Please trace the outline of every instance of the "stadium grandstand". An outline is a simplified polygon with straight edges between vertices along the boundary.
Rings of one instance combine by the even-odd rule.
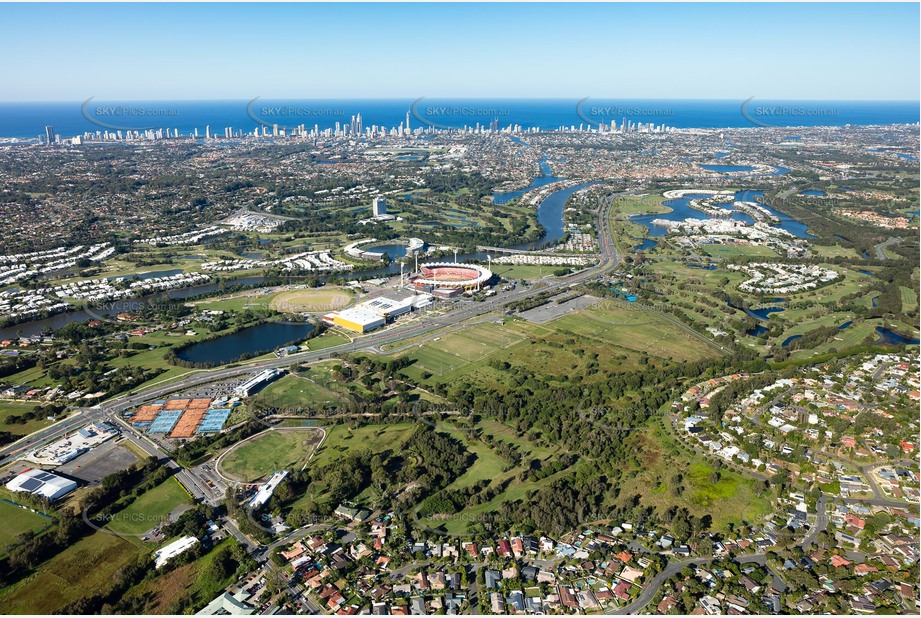
[[[409,283],[417,289],[428,292],[440,289],[460,288],[466,291],[471,290],[480,290],[482,286],[492,278],[492,272],[488,269],[478,265],[447,262],[438,262],[422,264],[418,273],[409,276]]]

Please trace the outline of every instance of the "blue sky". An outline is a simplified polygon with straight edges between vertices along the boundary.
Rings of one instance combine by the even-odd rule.
[[[88,4],[0,4],[0,101],[82,100],[92,95],[107,100],[298,98],[400,98],[420,96],[466,98],[580,97],[737,99],[912,100],[919,99],[919,7],[918,3],[712,4],[257,4],[152,4],[138,5]]]

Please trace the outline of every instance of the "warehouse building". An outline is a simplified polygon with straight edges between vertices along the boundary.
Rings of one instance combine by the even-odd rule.
[[[415,309],[421,309],[433,303],[433,296],[426,294],[417,294],[398,301],[384,297],[379,297],[360,304],[352,308],[325,315],[323,319],[328,323],[360,333],[365,333],[381,327],[395,318],[408,313]]]
[[[6,488],[14,492],[25,492],[42,497],[50,501],[56,500],[68,494],[77,488],[77,482],[39,469],[30,469],[18,475],[6,484]]]
[[[365,333],[385,325],[386,321],[385,317],[374,311],[359,306],[354,308],[345,310],[332,315],[332,322],[336,325],[360,333]]]

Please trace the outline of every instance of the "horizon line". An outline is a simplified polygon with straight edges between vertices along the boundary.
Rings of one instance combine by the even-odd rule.
[[[500,97],[486,96],[464,97],[438,96],[410,97],[266,97],[259,96],[251,98],[159,98],[121,99],[123,98],[99,99],[100,101],[119,102],[246,102],[258,99],[273,101],[386,101],[399,102],[426,99],[437,101],[449,100],[460,101],[577,101],[587,98],[583,96],[563,97]],[[798,99],[763,97],[733,98],[689,98],[685,97],[667,98],[645,97],[621,97],[600,95],[587,97],[596,100],[686,101],[707,102],[733,102],[751,99],[770,102],[872,103],[921,103],[921,99]],[[98,97],[93,96],[86,99],[58,99],[0,100],[0,104],[20,104],[53,103],[80,104]]]

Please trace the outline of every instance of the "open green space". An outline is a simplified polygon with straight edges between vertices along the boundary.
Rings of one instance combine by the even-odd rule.
[[[37,533],[53,523],[50,518],[32,512],[26,509],[9,503],[4,500],[0,500],[0,539],[0,554],[4,553],[5,548],[16,543],[18,535],[31,531]]]
[[[309,339],[306,343],[307,349],[314,351],[333,347],[345,344],[351,341],[346,335],[330,330],[323,333],[322,335]]]
[[[378,453],[399,448],[418,427],[419,423],[409,422],[383,425],[371,425],[355,428],[345,425],[333,425],[326,427],[327,435],[323,443],[317,450],[311,462],[311,466],[323,467],[351,450],[368,450],[374,453]]]
[[[810,247],[819,257],[841,257],[854,258],[859,257],[856,249],[852,248],[843,247],[839,245],[824,245],[812,244]]]
[[[237,545],[234,539],[225,539],[206,554],[194,561],[162,574],[147,578],[126,591],[122,598],[131,607],[142,607],[142,614],[185,614],[189,609],[202,607],[220,594],[234,580],[234,573],[220,580],[215,579],[215,571],[212,567],[215,557],[222,548]]]
[[[616,303],[607,302],[582,310],[572,312],[550,323],[554,327],[588,339],[595,339],[614,346],[661,357],[683,360],[697,360],[711,354],[708,347],[702,342],[656,314]]]
[[[53,422],[43,418],[26,421],[25,423],[15,423],[7,422],[7,419],[12,416],[20,416],[33,410],[37,407],[35,404],[0,402],[0,432],[6,432],[15,436],[25,436],[51,424]]]
[[[255,398],[258,402],[269,407],[288,408],[304,407],[307,403],[318,403],[334,405],[348,401],[349,392],[346,385],[336,382],[332,376],[332,368],[336,363],[318,363],[310,365],[310,369],[300,371],[296,374],[289,374],[265,387]]]
[[[554,275],[555,272],[566,267],[558,266],[522,265],[496,264],[492,263],[492,273],[509,280],[532,280]]]
[[[708,255],[721,258],[752,257],[776,257],[777,253],[769,247],[758,245],[712,244],[705,244],[700,246]]]
[[[170,478],[159,485],[144,493],[124,509],[112,515],[107,527],[116,533],[136,535],[141,534],[164,523],[171,512],[180,505],[190,503],[190,496],[175,478]]]
[[[80,540],[41,565],[35,573],[12,585],[0,589],[0,606],[8,614],[51,614],[83,597],[108,590],[117,571],[135,559],[141,551],[135,544],[115,535],[100,531]]]
[[[755,487],[757,480],[724,467],[720,470],[716,482],[711,475],[716,471],[709,463],[702,461],[700,456],[692,453],[677,445],[674,436],[657,421],[642,431],[631,434],[628,439],[635,442],[638,454],[637,465],[629,471],[620,493],[621,497],[639,495],[641,503],[663,512],[671,506],[685,507],[694,516],[711,515],[713,529],[725,531],[730,523],[738,526],[743,520],[752,523],[760,521],[771,512],[769,494],[759,496]],[[681,474],[681,480],[676,491],[675,474]]]
[[[299,429],[292,428],[271,430],[232,447],[221,459],[220,466],[223,473],[245,482],[253,482],[263,478],[277,471],[300,469],[311,455],[322,437],[321,430],[307,428]]]
[[[352,301],[353,297],[351,292],[343,289],[331,287],[322,287],[324,288],[295,290],[279,292],[273,296],[269,304],[269,308],[282,313],[323,312],[344,308]]]

